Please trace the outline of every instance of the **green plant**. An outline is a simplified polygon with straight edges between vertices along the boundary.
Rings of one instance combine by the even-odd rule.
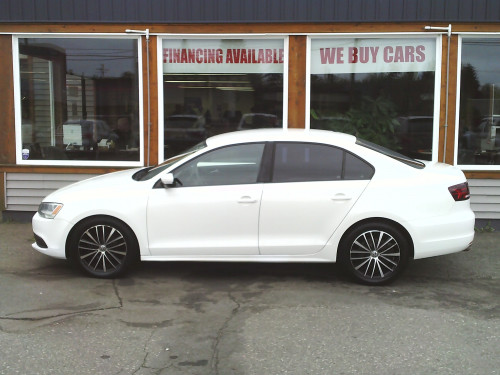
[[[490,233],[495,232],[495,228],[491,226],[491,221],[487,221],[489,222],[483,227],[476,227],[474,228],[476,232],[481,233]]]
[[[347,112],[342,115],[326,117],[322,118],[316,115],[316,112],[311,112],[313,117],[316,116],[321,120],[321,128],[337,131],[354,135],[358,137],[395,150],[399,149],[398,142],[395,136],[396,129],[400,125],[397,119],[397,115],[394,104],[388,98],[381,96],[374,99],[366,96],[361,98],[358,104],[350,108]]]

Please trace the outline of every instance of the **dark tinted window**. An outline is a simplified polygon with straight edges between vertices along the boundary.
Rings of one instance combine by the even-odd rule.
[[[363,160],[351,154],[346,152],[345,154],[344,169],[344,174],[343,179],[348,180],[366,180],[371,179],[374,173],[374,168]]]
[[[278,143],[275,150],[274,165],[273,182],[290,182],[313,181],[323,181],[340,180],[342,176],[343,150],[329,146],[305,143]]]

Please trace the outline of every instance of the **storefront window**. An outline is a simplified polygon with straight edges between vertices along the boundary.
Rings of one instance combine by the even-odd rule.
[[[349,133],[389,148],[411,157],[432,161],[435,135],[434,125],[435,101],[436,38],[409,39],[405,38],[352,38],[348,39],[320,38],[312,38],[311,44],[310,109],[310,128],[334,130]]]
[[[457,164],[470,166],[474,169],[481,169],[498,168],[500,164],[500,38],[464,38],[462,40],[459,115]]]
[[[57,164],[119,164],[124,162],[132,165],[140,161],[140,127],[139,102],[138,39],[58,38],[18,38],[19,65],[20,127],[20,145],[18,142],[18,157],[20,163]]]
[[[164,153],[164,158],[177,154],[196,144],[210,136],[230,131],[283,126],[283,105],[284,39],[164,39],[162,43],[164,122],[163,134],[160,138],[160,148]]]

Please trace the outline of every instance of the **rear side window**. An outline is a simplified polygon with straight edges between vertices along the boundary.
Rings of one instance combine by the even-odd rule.
[[[374,173],[374,168],[369,164],[355,155],[345,152],[344,165],[344,172],[343,179],[348,180],[366,180],[371,179]]]
[[[372,166],[359,158],[349,153],[342,149],[332,146],[308,143],[277,143],[275,147],[272,182],[295,182],[318,181],[334,181],[347,179],[352,180],[360,180],[369,179],[373,176],[374,170]]]

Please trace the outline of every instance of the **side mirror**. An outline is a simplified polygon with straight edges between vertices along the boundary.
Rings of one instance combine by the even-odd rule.
[[[173,174],[172,173],[168,173],[161,176],[161,181],[164,187],[166,187],[173,186],[175,182],[175,179]]]

